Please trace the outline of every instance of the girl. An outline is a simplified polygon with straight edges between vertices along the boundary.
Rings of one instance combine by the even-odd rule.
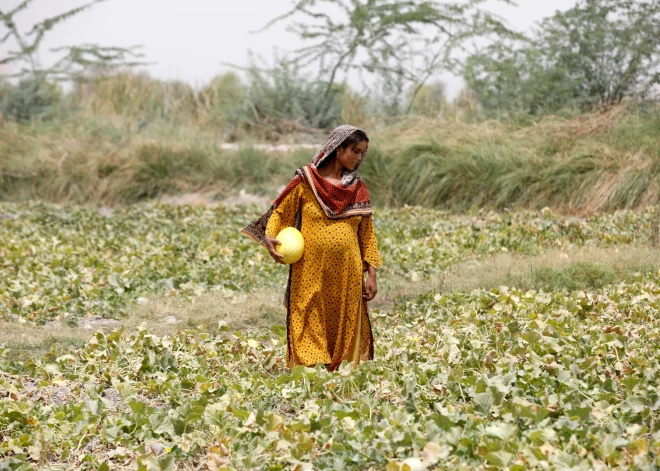
[[[247,226],[242,232],[265,246],[276,263],[284,263],[274,248],[280,243],[274,238],[282,229],[293,226],[302,232],[305,243],[303,257],[290,267],[285,303],[287,310],[287,366],[324,364],[333,372],[345,359],[357,366],[360,361],[373,359],[373,339],[366,303],[375,298],[377,291],[376,269],[383,264],[377,247],[372,220],[372,209],[366,185],[357,172],[367,152],[369,140],[365,132],[353,126],[344,125],[335,129],[308,165],[297,170],[294,178],[260,219]],[[364,272],[369,275],[364,283]]]

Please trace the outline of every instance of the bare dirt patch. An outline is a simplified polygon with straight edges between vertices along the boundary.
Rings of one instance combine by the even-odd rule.
[[[236,194],[226,197],[223,199],[218,199],[217,193],[213,192],[199,192],[176,195],[167,195],[160,197],[158,201],[163,204],[178,206],[199,206],[216,207],[220,205],[229,206],[235,206],[258,205],[265,208],[272,202],[272,198],[265,196],[252,194],[243,189]]]
[[[96,318],[80,318],[78,327],[73,327],[56,321],[43,326],[37,326],[13,322],[0,322],[0,344],[4,344],[18,355],[44,354],[56,344],[74,349],[82,345],[98,330],[110,331],[122,326],[129,329],[136,329],[142,325],[155,335],[164,335],[191,328],[206,330],[210,332],[217,331],[220,322],[232,331],[255,330],[266,329],[277,324],[285,325],[286,314],[282,304],[282,292],[261,290],[250,294],[219,292],[211,292],[203,294],[191,300],[174,297],[161,296],[150,298],[139,298],[128,317],[120,320]]]

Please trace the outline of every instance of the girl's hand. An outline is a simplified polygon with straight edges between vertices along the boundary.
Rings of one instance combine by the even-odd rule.
[[[376,296],[378,290],[377,287],[377,282],[375,269],[369,267],[369,274],[363,289],[363,298],[365,302],[372,301]]]
[[[275,250],[275,247],[281,243],[278,240],[266,235],[264,241],[265,244],[272,258],[278,263],[282,264],[286,264],[283,260],[284,257]]]

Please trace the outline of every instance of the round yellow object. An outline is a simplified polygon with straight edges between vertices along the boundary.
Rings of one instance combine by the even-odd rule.
[[[304,248],[304,239],[301,233],[294,227],[287,227],[278,233],[276,239],[281,243],[274,248],[279,254],[283,255],[285,264],[291,264],[296,263],[302,256]]]

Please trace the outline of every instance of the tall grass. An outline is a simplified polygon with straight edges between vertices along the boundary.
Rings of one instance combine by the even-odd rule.
[[[570,119],[548,117],[529,126],[495,121],[466,122],[457,118],[440,120],[410,117],[371,135],[371,150],[360,172],[368,183],[372,197],[379,205],[421,205],[460,211],[471,207],[518,208],[540,208],[548,206],[560,211],[588,213],[657,204],[660,199],[660,107],[620,108]],[[213,189],[220,197],[243,188],[253,193],[275,195],[277,188],[287,182],[296,168],[308,162],[313,152],[305,150],[284,154],[270,154],[254,149],[246,140],[237,153],[220,149],[221,136],[191,119],[178,121],[164,116],[150,121],[143,116],[154,116],[150,103],[160,103],[160,97],[150,98],[138,94],[115,111],[99,114],[87,108],[58,120],[21,125],[7,122],[0,125],[0,200],[35,199],[113,204],[128,203],[163,195]],[[180,101],[171,103],[172,110],[193,99],[183,90]]]
[[[606,285],[634,279],[643,274],[657,271],[660,263],[660,250],[651,246],[631,245],[611,247],[584,247],[567,250],[554,250],[531,256],[522,256],[518,254],[504,253],[478,261],[471,261],[453,268],[439,283],[447,290],[458,289],[489,289],[501,286],[512,286],[524,290],[532,289],[549,291],[560,290],[590,290],[599,289]]]
[[[97,116],[116,116],[131,117],[141,121],[142,125],[156,121],[180,124],[192,124],[200,128],[213,128],[217,131],[222,129],[225,134],[236,133],[246,110],[245,99],[246,88],[235,74],[228,74],[217,76],[202,88],[196,89],[186,82],[176,81],[163,81],[152,78],[145,74],[124,73],[106,77],[100,77],[96,80],[79,83],[70,97],[75,104],[82,109]]]
[[[381,136],[379,150],[373,153],[363,167],[364,178],[375,183],[372,190],[378,200],[391,205],[412,204],[461,210],[476,206],[486,206],[498,208],[541,208],[546,206],[565,211],[593,212],[637,207],[658,203],[660,196],[660,108],[629,110],[621,108],[572,120],[547,119],[530,127],[518,127],[496,122],[469,124],[457,122],[418,122],[416,126]],[[410,134],[412,142],[405,142]]]
[[[306,154],[294,153],[285,155],[267,154],[246,144],[237,151],[222,151],[215,136],[193,127],[181,127],[169,124],[152,125],[141,129],[129,120],[105,120],[88,115],[65,123],[36,123],[32,125],[6,124],[0,128],[0,201],[38,199],[61,202],[112,204],[130,203],[163,195],[201,191],[215,192],[220,198],[241,187],[258,194],[273,194],[279,184],[291,176],[295,167],[308,159]]]
[[[223,136],[225,140],[235,141],[251,137],[275,140],[313,128],[329,128],[339,123],[344,101],[342,97],[350,91],[346,87],[336,86],[326,97],[325,84],[311,80],[308,76],[285,61],[278,61],[273,68],[265,70],[254,67],[249,67],[245,83],[233,72],[217,76],[202,87],[194,87],[183,81],[163,81],[152,78],[146,74],[124,73],[105,76],[79,83],[73,92],[67,96],[69,102],[88,113],[98,116],[118,116],[135,118],[143,125],[163,121],[169,123],[191,125]]]

